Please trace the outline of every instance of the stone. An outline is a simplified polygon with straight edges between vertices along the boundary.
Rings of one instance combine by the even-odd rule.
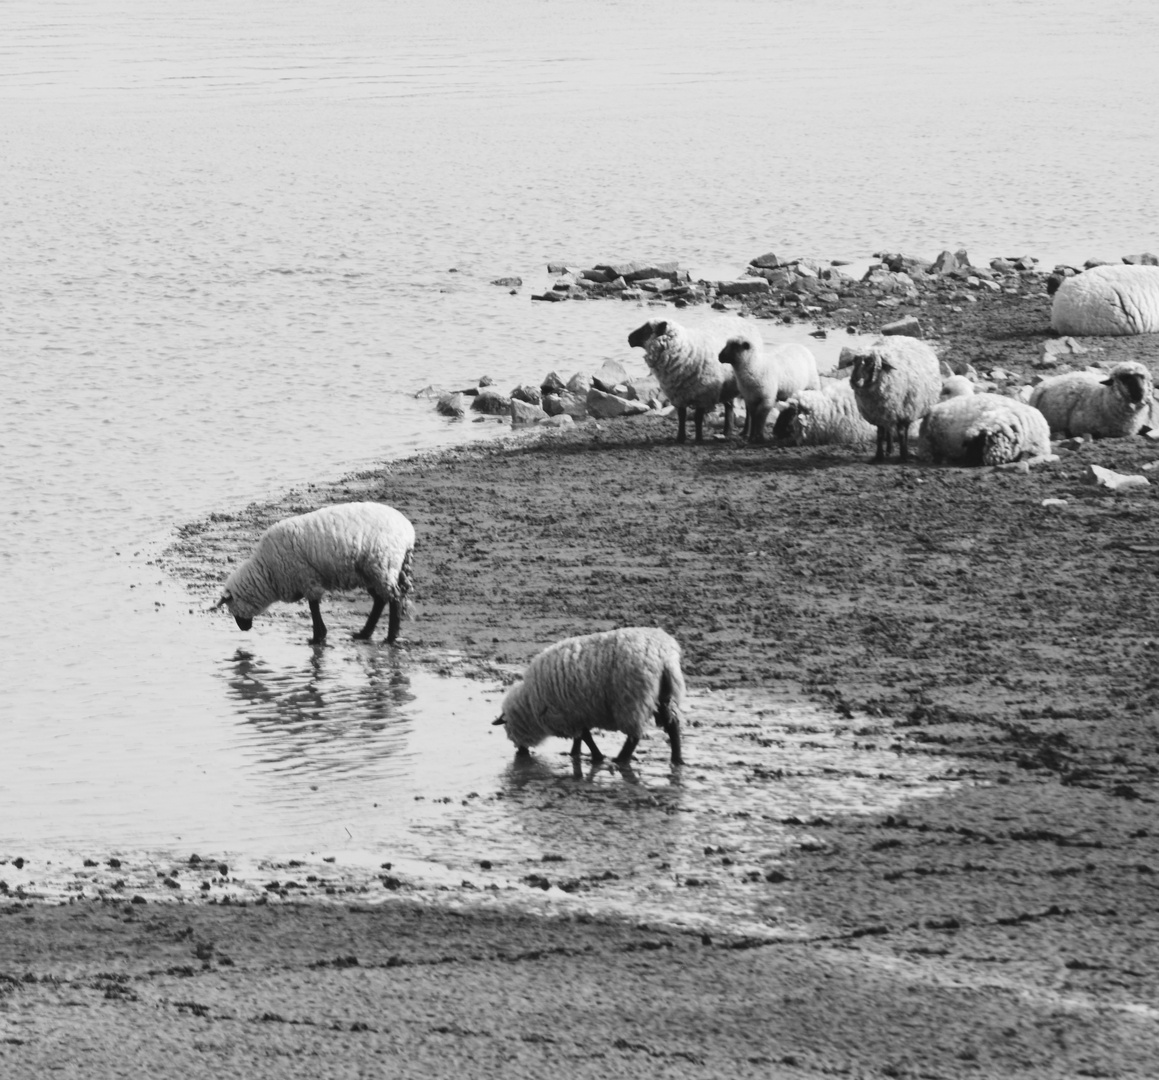
[[[569,267],[565,264],[559,263],[547,263],[547,271],[549,274],[558,275],[565,274],[571,272]]]
[[[990,268],[995,271],[1001,273],[1008,273],[1014,270],[1014,260],[1006,258],[993,258],[990,263]]]
[[[570,416],[576,420],[587,418],[586,396],[582,396],[570,391],[564,391],[558,398],[562,413]]]
[[[1008,473],[1021,474],[1025,475],[1029,474],[1030,466],[1028,462],[1024,460],[1002,463],[995,466],[996,471],[1000,471]]]
[[[568,381],[565,388],[572,393],[578,395],[585,395],[591,387],[591,377],[581,372],[576,372]]]
[[[511,418],[513,424],[526,424],[537,423],[548,418],[548,414],[538,405],[534,404],[512,397],[510,401]]]
[[[493,285],[507,287],[520,287],[523,283],[522,278],[517,276],[507,276],[494,279],[490,282]]]
[[[608,359],[592,377],[592,385],[606,392],[613,392],[612,388],[619,384],[627,383],[629,376],[624,366],[618,359]]]
[[[444,389],[437,388],[432,385],[428,385],[414,393],[414,399],[436,399],[443,396],[448,392]]]
[[[510,397],[490,388],[484,388],[472,399],[471,408],[475,411],[490,415],[504,415],[510,412],[511,402]]]
[[[1149,265],[1154,266],[1159,265],[1159,257],[1149,252],[1137,255],[1123,256],[1123,262],[1127,264],[1140,265]]]
[[[1013,378],[1013,374],[1000,367],[994,367],[990,373],[990,378],[996,382],[1003,382]]]
[[[1013,260],[1013,266],[1016,271],[1033,271],[1036,267],[1039,260],[1035,257],[1024,255]]]
[[[1059,449],[1071,452],[1076,452],[1084,445],[1087,440],[1077,436],[1063,439],[1059,441],[1058,445]]]
[[[884,335],[901,335],[920,338],[922,334],[920,322],[914,316],[908,316],[883,325],[880,332]]]
[[[593,268],[581,271],[580,277],[589,281],[600,283],[604,283],[611,282],[617,276],[607,268]]]
[[[542,404],[543,392],[541,388],[528,385],[520,385],[515,388],[511,394],[512,399],[524,402],[540,408]]]
[[[966,271],[970,265],[968,255],[964,249],[953,253],[945,249],[935,260],[931,268],[931,272],[940,276]]]
[[[465,417],[467,397],[461,393],[448,393],[439,398],[436,405],[436,409],[439,414],[451,417],[460,418]]]
[[[489,387],[494,385],[494,378],[490,376],[484,376],[479,379],[477,386],[481,388]]]
[[[1068,505],[1067,500],[1058,498],[1048,498],[1041,501],[1042,507],[1055,508],[1064,508]]]
[[[567,296],[559,292],[552,291],[541,294],[532,294],[530,298],[534,301],[557,302],[568,300]]]
[[[680,275],[678,261],[670,261],[659,263],[632,262],[612,264],[597,264],[594,269],[609,273],[612,279],[623,278],[625,282],[631,283],[650,278],[666,278],[673,281],[678,280]]]
[[[719,281],[714,283],[717,293],[722,296],[736,296],[766,293],[771,291],[769,282],[762,278],[752,277],[728,281]]]
[[[546,376],[541,384],[540,389],[543,395],[552,394],[557,394],[567,388],[566,384],[556,371],[552,371]]]
[[[1093,464],[1088,466],[1084,475],[1086,482],[1115,491],[1124,490],[1136,487],[1150,486],[1150,481],[1144,476],[1137,474],[1132,475],[1122,474]]]
[[[775,269],[784,266],[785,262],[778,257],[775,253],[769,252],[750,260],[750,266],[763,269]]]
[[[647,406],[641,402],[629,400],[597,389],[593,386],[588,392],[586,400],[587,411],[589,415],[598,419],[608,419],[631,415],[638,415],[649,411]]]
[[[540,422],[540,427],[553,427],[555,428],[573,425],[575,421],[572,416],[566,413],[561,413],[548,416]]]

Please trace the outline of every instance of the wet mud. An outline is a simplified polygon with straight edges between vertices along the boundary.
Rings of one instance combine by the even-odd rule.
[[[183,527],[166,565],[205,601],[269,522],[337,499],[380,498],[404,511],[417,527],[418,614],[402,631],[414,661],[501,682],[550,640],[623,624],[660,624],[683,642],[686,677],[699,696],[679,785],[668,778],[659,738],[640,762],[641,781],[610,771],[578,776],[550,744],[527,766],[497,765],[498,788],[438,812],[449,833],[488,835],[497,803],[520,824],[521,846],[441,889],[390,888],[303,905],[288,888],[227,905],[85,900],[57,907],[6,897],[0,947],[0,1064],[26,1070],[69,1061],[68,1039],[86,1040],[96,1062],[118,1060],[117,1035],[163,1023],[171,1047],[273,1076],[273,1055],[304,1055],[335,1068],[404,1061],[408,1075],[586,1075],[1149,1076],[1159,1074],[1159,918],[1158,737],[1156,498],[1153,486],[1112,494],[1083,481],[1086,464],[1150,476],[1159,448],[1145,437],[1088,444],[1030,472],[870,464],[865,452],[747,447],[732,439],[676,446],[672,422],[647,419],[603,423],[414,458]],[[1027,374],[1050,338],[1045,294],[923,310],[942,356]],[[1159,359],[1151,339],[1101,339],[1076,360]],[[365,597],[330,603],[332,629],[358,628]],[[283,606],[266,615],[307,638],[306,612]],[[686,816],[680,800],[695,796],[701,812]]]

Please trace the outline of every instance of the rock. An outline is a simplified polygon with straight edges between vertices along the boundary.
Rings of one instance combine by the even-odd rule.
[[[443,396],[448,392],[444,389],[437,388],[432,385],[429,385],[414,393],[414,399],[436,399]]]
[[[601,391],[594,387],[588,391],[586,402],[587,411],[589,415],[598,419],[608,419],[631,415],[638,415],[649,411],[647,406],[639,401],[634,401]]]
[[[787,265],[774,253],[770,252],[754,258],[750,262],[750,266],[762,269],[775,269]]]
[[[581,372],[576,372],[568,381],[565,388],[572,393],[580,396],[585,395],[591,387],[591,377]]]
[[[561,292],[550,291],[542,294],[532,294],[530,298],[534,301],[559,302],[569,298]]]
[[[909,316],[883,325],[880,330],[883,335],[903,335],[918,338],[922,337],[922,330],[919,321],[914,316]]]
[[[490,282],[493,285],[507,287],[520,287],[523,283],[521,278],[517,276],[507,276],[494,279]]]
[[[1024,255],[1013,260],[1013,266],[1016,271],[1032,271],[1037,267],[1038,259],[1034,257]]]
[[[1065,356],[1078,355],[1091,351],[1089,347],[1085,346],[1073,337],[1069,336],[1064,336],[1058,338],[1046,340],[1043,345],[1045,351],[1048,355],[1057,356]]]
[[[1068,504],[1065,499],[1053,498],[1049,498],[1042,500],[1041,505],[1044,507],[1065,508]]]
[[[553,371],[546,376],[541,384],[540,389],[543,395],[552,394],[557,394],[566,389],[566,384],[558,374],[557,372]]]
[[[718,294],[722,296],[736,296],[771,292],[770,283],[763,278],[755,277],[750,277],[728,281],[718,281],[713,284]]]
[[[751,267],[746,270],[746,275],[764,279],[775,289],[784,289],[790,287],[799,277],[791,270],[786,268],[774,269],[755,268]]]
[[[586,398],[570,391],[565,391],[557,396],[561,414],[567,414],[575,420],[581,420],[587,418]]]
[[[1029,462],[1022,460],[999,464],[995,466],[996,471],[1019,474],[1029,474],[1030,468]]]
[[[477,386],[481,388],[489,387],[494,385],[494,379],[490,376],[484,376],[479,379]]]
[[[1127,264],[1138,265],[1146,265],[1155,266],[1159,265],[1159,257],[1151,253],[1143,253],[1138,255],[1124,256],[1122,261]]]
[[[580,272],[580,277],[593,282],[602,283],[610,282],[615,279],[616,275],[608,268],[592,268]]]
[[[511,408],[511,398],[491,388],[483,388],[471,403],[471,407],[474,411],[495,416],[508,414]]]
[[[1150,486],[1150,482],[1146,477],[1137,474],[1133,475],[1121,474],[1096,465],[1088,465],[1084,477],[1086,482],[1117,491],[1135,487]]]
[[[1000,367],[996,367],[991,370],[990,374],[990,378],[996,382],[1004,382],[1014,378],[1011,373]]]
[[[563,427],[572,425],[575,422],[572,416],[566,413],[561,413],[548,416],[540,422],[540,427]]]
[[[649,263],[633,262],[613,264],[598,264],[594,269],[608,273],[612,279],[622,277],[625,282],[631,283],[650,278],[666,278],[673,281],[678,280],[680,275],[678,262],[674,261],[659,263]]]
[[[547,414],[540,406],[512,397],[510,403],[512,424],[524,424],[537,423],[548,418]]]
[[[1008,273],[1014,270],[1014,260],[1006,258],[996,258],[991,260],[990,264],[990,268],[995,271],[1001,273]]]
[[[943,276],[968,270],[970,266],[968,254],[964,249],[953,253],[945,249],[935,260],[931,268],[931,272],[939,276]]]
[[[1071,452],[1078,451],[1084,444],[1086,440],[1080,437],[1072,437],[1061,440],[1058,444],[1059,449]]]
[[[565,264],[559,263],[547,263],[547,271],[549,274],[558,275],[565,274],[571,272],[569,267]]]
[[[622,363],[615,359],[608,359],[592,377],[592,385],[606,392],[614,392],[613,387],[628,382],[628,374]]]
[[[467,397],[461,393],[448,393],[439,398],[436,405],[436,409],[439,414],[451,417],[460,418],[465,417]]]
[[[511,394],[512,399],[524,402],[537,407],[541,407],[543,394],[542,388],[526,385],[520,385],[513,390]]]

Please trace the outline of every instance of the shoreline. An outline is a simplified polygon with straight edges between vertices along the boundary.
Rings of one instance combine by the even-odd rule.
[[[1156,915],[1159,678],[1153,676],[1159,584],[1152,569],[1159,504],[1151,487],[1112,495],[1082,481],[1087,463],[1132,472],[1159,460],[1159,447],[1144,437],[1088,444],[1028,473],[869,463],[865,452],[834,448],[767,449],[721,440],[676,446],[672,421],[646,418],[582,424],[572,430],[422,454],[185,526],[161,564],[197,597],[212,597],[227,567],[273,519],[330,501],[377,497],[404,511],[417,527],[418,615],[401,633],[414,655],[453,649],[488,677],[562,636],[633,623],[663,625],[683,643],[688,682],[711,691],[760,687],[775,698],[811,701],[858,721],[857,737],[909,760],[955,762],[956,791],[894,813],[811,822],[816,839],[793,850],[781,878],[759,886],[809,937],[764,947],[614,920],[453,911],[394,898],[380,905],[137,905],[90,900],[58,907],[0,900],[0,1064],[10,1076],[30,1076],[52,1065],[123,1062],[129,1044],[162,1074],[245,1066],[255,1075],[278,1075],[278,1055],[318,1055],[349,1070],[387,1062],[421,1076],[522,1074],[775,1075],[1143,1076],[1159,1074],[1159,919]],[[1051,337],[1045,292],[959,302],[928,297],[918,316],[943,359],[1030,379]],[[1088,353],[1059,362],[1155,357],[1148,339],[1084,339]],[[363,597],[332,603],[335,624],[356,623]],[[265,616],[298,624],[305,613],[282,604]],[[872,306],[859,326],[885,314]]]

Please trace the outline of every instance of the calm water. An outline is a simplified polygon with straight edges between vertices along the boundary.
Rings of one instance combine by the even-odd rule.
[[[705,276],[733,275],[761,251],[863,260],[881,247],[927,255],[964,245],[977,260],[1031,252],[1047,263],[1159,249],[1153,130],[1159,14],[1143,4],[1031,0],[931,8],[922,2],[651,2],[345,3],[37,3],[5,2],[0,43],[1,259],[0,562],[8,611],[0,637],[0,857],[38,848],[74,854],[93,844],[165,851],[196,841],[251,854],[343,845],[366,852],[401,841],[398,814],[351,816],[348,808],[444,785],[447,797],[498,788],[509,759],[487,728],[497,690],[436,678],[382,653],[348,646],[315,654],[273,628],[241,639],[228,620],[201,612],[148,562],[177,525],[211,509],[236,507],[304,480],[459,439],[492,437],[499,426],[442,422],[412,393],[429,382],[454,386],[490,374],[502,385],[632,358],[624,339],[643,314],[625,303],[533,305],[548,260],[673,257]],[[511,273],[526,281],[514,297],[488,281]],[[456,727],[454,761],[437,752],[450,724]]]

